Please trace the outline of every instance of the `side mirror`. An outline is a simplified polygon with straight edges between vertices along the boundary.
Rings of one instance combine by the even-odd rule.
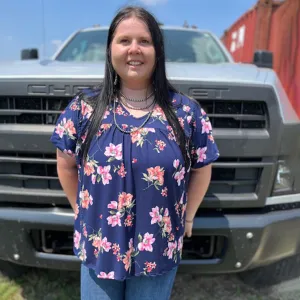
[[[23,49],[21,52],[21,60],[38,59],[38,49]]]
[[[274,69],[273,68],[273,52],[264,50],[258,50],[254,52],[253,63],[254,64],[259,67],[268,68]]]

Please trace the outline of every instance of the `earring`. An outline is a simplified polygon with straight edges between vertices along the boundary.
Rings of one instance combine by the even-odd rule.
[[[115,75],[114,86],[116,86],[118,82],[118,75],[117,74]]]
[[[154,92],[156,92],[155,82],[153,78],[152,84]]]

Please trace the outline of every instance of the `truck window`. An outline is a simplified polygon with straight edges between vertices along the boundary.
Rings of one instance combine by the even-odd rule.
[[[227,62],[228,60],[221,48],[210,34],[195,31],[179,30],[171,30],[167,29],[163,31],[164,35],[165,44],[166,52],[166,62],[177,62],[200,63],[206,63],[211,64],[218,63]]]
[[[228,62],[228,59],[219,45],[210,34],[203,32],[185,30],[163,29],[165,44],[166,62],[173,62],[202,63],[214,64],[217,63]],[[108,32],[107,30],[92,30],[80,32],[69,42],[55,59],[61,61],[96,62],[105,60],[105,55],[106,43]]]
[[[56,60],[61,61],[93,62],[102,61],[105,61],[106,43],[108,34],[108,30],[92,30],[90,31],[86,31],[80,32],[74,36],[72,40],[67,44],[59,54]]]

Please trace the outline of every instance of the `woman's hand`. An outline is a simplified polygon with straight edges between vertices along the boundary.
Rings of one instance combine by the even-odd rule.
[[[192,235],[193,221],[186,221],[185,224],[185,229],[184,238],[186,235],[189,239]]]
[[[193,221],[196,215],[198,209],[201,204],[206,193],[210,182],[212,169],[212,165],[211,164],[204,167],[196,169],[191,169],[191,177],[189,182],[189,186],[187,196],[186,218],[185,227],[185,232],[184,236],[191,237],[192,233]]]
[[[76,205],[77,194],[78,182],[78,172],[75,158],[68,155],[57,149],[57,167],[58,177],[62,187],[67,197],[74,212],[78,211],[77,210]]]

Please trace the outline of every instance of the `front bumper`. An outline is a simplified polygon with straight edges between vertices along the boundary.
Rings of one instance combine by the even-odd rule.
[[[200,236],[226,236],[226,248],[220,258],[208,259],[183,259],[179,268],[179,272],[186,272],[199,274],[237,272],[260,266],[300,253],[300,209],[292,209],[288,210],[276,211],[263,214],[225,214],[221,216],[205,216],[196,218],[194,223],[193,238]],[[29,233],[34,229],[46,230],[73,231],[73,214],[70,209],[60,209],[56,208],[44,209],[0,208],[0,235],[2,239],[0,250],[0,259],[27,266],[46,268],[70,270],[79,270],[80,260],[72,255],[67,255],[39,252],[35,248]],[[300,203],[300,194],[298,194],[299,199]]]

